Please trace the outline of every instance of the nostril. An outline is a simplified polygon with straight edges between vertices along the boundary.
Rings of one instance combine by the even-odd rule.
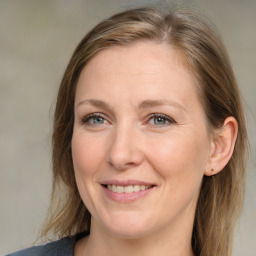
[[[119,138],[116,138],[111,145],[108,152],[106,156],[106,159],[107,163],[119,170],[123,170],[137,166],[143,161],[143,154],[140,150],[139,148],[139,144],[135,140],[133,136],[121,136],[120,134]]]

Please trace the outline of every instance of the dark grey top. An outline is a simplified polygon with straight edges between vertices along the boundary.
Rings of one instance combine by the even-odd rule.
[[[81,238],[87,235],[87,234],[83,233],[85,234],[80,234],[76,236],[72,237],[66,237],[59,240],[48,243],[44,245],[36,246],[31,247],[17,252],[6,255],[7,256],[74,256],[74,252],[73,254],[75,242]]]

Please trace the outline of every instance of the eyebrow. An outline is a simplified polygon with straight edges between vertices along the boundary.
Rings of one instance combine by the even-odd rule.
[[[169,100],[145,100],[141,102],[138,107],[139,109],[143,109],[148,108],[162,106],[167,105],[172,106],[178,108],[182,110],[185,110],[183,106],[176,102]],[[78,103],[76,106],[77,107],[84,104],[84,103],[88,103],[96,107],[108,109],[111,109],[110,105],[107,103],[101,100],[95,99],[87,99]]]
[[[85,103],[89,103],[94,106],[96,107],[105,108],[110,108],[109,104],[108,104],[105,102],[101,100],[93,99],[87,99],[85,100],[84,100],[80,102],[76,105],[76,107],[80,107],[79,106],[84,104]]]
[[[184,107],[178,103],[170,100],[144,100],[146,101],[142,101],[139,105],[139,108],[142,109],[147,108],[160,106],[167,105],[182,109],[183,111],[184,109]]]

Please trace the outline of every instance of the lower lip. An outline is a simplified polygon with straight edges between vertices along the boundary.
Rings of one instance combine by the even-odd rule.
[[[117,202],[121,202],[124,203],[136,201],[138,199],[144,197],[150,193],[155,189],[155,186],[152,187],[148,189],[137,192],[127,193],[120,193],[114,192],[110,190],[104,186],[102,186],[103,189],[106,195],[111,199]]]

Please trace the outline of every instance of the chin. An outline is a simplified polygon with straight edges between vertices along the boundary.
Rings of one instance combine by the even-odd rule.
[[[121,216],[123,217],[117,216],[115,219],[111,218],[111,222],[102,223],[106,227],[105,228],[109,233],[113,234],[113,236],[125,239],[138,239],[146,236],[153,229],[152,220],[148,221],[144,218],[135,217]]]

